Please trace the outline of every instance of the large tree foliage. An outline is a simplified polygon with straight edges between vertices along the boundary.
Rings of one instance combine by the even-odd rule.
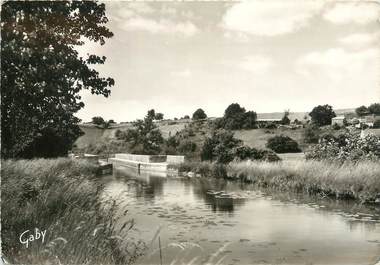
[[[100,77],[98,72],[89,66],[105,63],[105,58],[89,53],[86,58],[79,57],[75,47],[83,45],[85,40],[99,42],[102,46],[106,39],[114,36],[105,25],[108,21],[105,12],[105,5],[89,1],[9,1],[2,4],[1,15],[1,125],[2,157],[20,157],[51,156],[64,155],[81,132],[77,124],[80,120],[73,115],[84,106],[78,93],[83,89],[89,89],[91,93],[107,97],[110,93],[109,87],[114,84],[114,79]],[[51,142],[55,143],[50,149],[45,146]]]
[[[237,103],[231,103],[226,109],[222,118],[216,120],[215,123],[216,128],[221,128],[229,130],[250,129],[256,128],[257,114],[253,111],[248,111],[243,107],[242,107]]]
[[[130,152],[138,154],[151,154],[149,155],[159,154],[161,151],[161,144],[163,144],[164,140],[160,131],[153,121],[153,117],[149,111],[147,115],[143,120],[138,120],[133,123],[133,128],[127,130],[125,134],[118,137],[121,139],[125,139],[129,144]]]
[[[207,118],[207,116],[203,109],[200,108],[198,109],[193,113],[192,118],[195,120],[199,120]]]
[[[328,105],[319,105],[315,107],[314,107],[312,111],[309,114],[313,123],[319,126],[330,125],[331,123],[332,118],[336,117],[336,115],[334,111],[333,110],[332,106]]]

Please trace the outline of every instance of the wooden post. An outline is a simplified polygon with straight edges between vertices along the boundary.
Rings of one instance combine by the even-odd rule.
[[[160,257],[160,265],[162,265],[162,256],[161,245],[160,236],[157,238],[159,239],[159,243]]]

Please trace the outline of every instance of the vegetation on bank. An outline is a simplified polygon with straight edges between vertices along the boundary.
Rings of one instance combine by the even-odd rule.
[[[138,241],[134,242],[126,238],[126,233],[133,227],[133,222],[127,223],[120,228],[115,225],[114,215],[117,205],[114,201],[101,201],[100,194],[102,190],[102,186],[90,178],[95,177],[95,167],[85,161],[62,158],[58,159],[14,160],[2,161],[1,173],[2,179],[1,209],[2,215],[2,249],[4,257],[14,264],[65,264],[130,264],[144,251],[144,244]],[[47,230],[44,244],[39,240],[30,243],[28,249],[18,241],[20,234],[27,230],[33,232],[35,228],[42,230]]]
[[[323,197],[331,197],[339,199],[354,199],[364,203],[368,203],[379,202],[380,196],[380,163],[369,161],[337,163],[333,163],[324,161],[307,161],[277,162],[254,161],[248,160],[247,161],[235,162],[225,165],[215,163],[205,162],[198,163],[194,162],[184,163],[177,168],[182,173],[187,173],[191,172],[203,177],[217,177],[246,182],[255,183],[260,187],[269,188],[274,188],[283,191],[287,191],[302,192],[311,195],[319,195]]]
[[[180,172],[191,172],[206,177],[220,177],[256,183],[260,186],[275,188],[282,190],[292,190],[309,194],[319,194],[323,196],[354,199],[364,202],[380,202],[380,138],[374,135],[361,136],[357,134],[348,134],[338,136],[326,135],[306,156],[307,160],[276,162],[271,163],[248,155],[239,157],[239,152],[235,152],[232,163],[220,163],[219,159],[214,163],[184,163],[178,167]],[[240,153],[250,152],[249,148],[242,146]]]

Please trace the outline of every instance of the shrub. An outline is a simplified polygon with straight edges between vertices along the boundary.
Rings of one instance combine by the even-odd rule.
[[[260,160],[262,161],[271,162],[276,162],[281,160],[281,158],[274,152],[270,150],[263,150],[259,151]]]
[[[275,123],[271,122],[264,125],[266,126],[263,128],[268,129],[277,129],[277,125]]]
[[[181,143],[180,143],[178,147],[178,151],[183,154],[186,154],[191,153],[195,151],[197,146],[196,143],[189,141],[185,141]]]
[[[341,161],[339,162],[349,161],[372,160],[380,160],[380,138],[372,134],[369,134],[362,138],[357,134],[348,133],[348,134],[341,135],[337,138],[333,137],[325,137],[321,139],[319,144],[315,146],[312,150],[306,154],[306,159],[322,160]]]
[[[271,149],[277,153],[294,153],[299,152],[301,151],[299,147],[297,142],[288,136],[281,135],[279,136],[275,136],[269,139],[266,145],[267,148]]]
[[[376,119],[378,120],[375,120],[373,127],[374,128],[378,128],[376,129],[380,128],[380,119]]]
[[[319,137],[321,132],[318,126],[314,125],[315,124],[311,124],[307,126],[306,127],[304,131],[304,142],[307,143],[318,143]]]
[[[332,128],[335,130],[340,130],[341,128],[341,126],[339,124],[335,123],[332,125]]]
[[[201,154],[201,159],[204,160],[218,161],[220,163],[226,163],[231,162],[234,158],[234,148],[238,147],[242,142],[234,137],[234,135],[231,131],[219,130],[212,133],[211,137],[207,137],[202,147]]]

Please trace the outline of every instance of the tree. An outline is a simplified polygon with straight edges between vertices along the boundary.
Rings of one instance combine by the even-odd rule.
[[[368,108],[368,109],[371,114],[380,115],[380,103],[375,103],[371,104]]]
[[[332,106],[328,105],[318,105],[318,106],[313,108],[313,109],[309,114],[313,123],[319,126],[330,125],[331,123],[331,119],[337,116],[333,110]]]
[[[142,120],[138,120],[133,123],[133,128],[127,130],[125,136],[125,140],[129,143],[133,153],[150,154],[158,154],[161,150],[161,145],[164,141],[161,133],[157,127],[153,122],[152,118],[148,111],[147,116]]]
[[[148,110],[147,114],[147,118],[154,120],[156,115],[155,110],[153,109],[149,110]]]
[[[106,122],[105,121],[102,117],[98,116],[96,116],[92,118],[92,123],[96,125],[102,125]]]
[[[290,120],[288,116],[290,115],[290,111],[289,110],[285,110],[284,113],[283,117],[281,121],[281,124],[284,125],[288,125],[290,124]]]
[[[207,116],[203,109],[200,108],[196,110],[193,114],[192,118],[195,120],[199,120],[207,118]]]
[[[227,118],[231,118],[233,119],[244,114],[246,111],[244,107],[242,107],[237,103],[231,103],[226,109],[224,113],[224,118],[229,119]]]
[[[250,111],[246,112],[245,108],[240,106],[238,103],[231,103],[226,109],[224,113],[223,119],[218,122],[217,124],[223,128],[228,130],[249,129],[256,128],[256,125],[257,115],[254,111]]]
[[[114,36],[105,25],[108,21],[105,12],[105,4],[89,1],[8,1],[2,3],[1,14],[1,103],[1,138],[2,146],[1,150],[3,158],[18,157],[47,157],[65,155],[78,136],[82,133],[78,126],[80,120],[73,115],[84,106],[79,92],[84,89],[90,90],[92,94],[101,95],[108,97],[110,93],[109,89],[114,83],[113,78],[103,78],[89,65],[104,64],[106,58],[91,54],[81,58],[74,47],[83,45],[85,40],[96,42],[103,45],[106,39]],[[40,140],[46,138],[59,140],[62,144],[59,152],[46,153],[48,143]]]
[[[234,138],[233,132],[224,130],[219,130],[217,131],[213,131],[211,137],[206,138],[203,146],[201,152],[201,159],[204,160],[211,160],[211,161],[215,160],[219,163],[226,163],[230,162],[234,159],[235,155],[235,148],[241,145],[242,141],[238,139]]]
[[[364,106],[361,106],[355,109],[356,114],[361,117],[361,116],[365,116],[365,115],[369,114],[369,111],[367,107],[363,105]]]
[[[296,153],[301,151],[299,147],[297,142],[291,138],[287,136],[281,135],[277,136],[275,136],[271,138],[269,138],[267,142],[266,147],[276,152],[277,153]]]
[[[304,142],[307,143],[318,143],[319,137],[321,133],[320,129],[317,125],[313,124],[308,124],[310,125],[307,125],[304,131]]]
[[[249,111],[244,114],[244,121],[242,127],[244,129],[251,129],[256,128],[257,115],[256,112],[253,111]]]
[[[162,113],[156,113],[154,119],[157,120],[163,120],[164,116],[164,114]]]

